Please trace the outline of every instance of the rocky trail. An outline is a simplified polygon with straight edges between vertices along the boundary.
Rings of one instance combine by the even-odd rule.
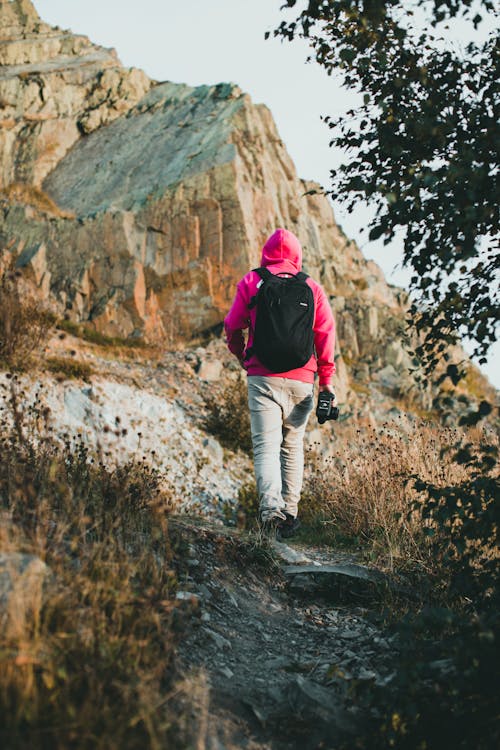
[[[356,565],[351,556],[335,552],[328,553],[281,544],[262,545],[255,536],[244,539],[238,531],[181,518],[172,520],[173,535],[184,548],[177,597],[191,603],[196,613],[196,624],[180,642],[178,652],[181,668],[189,673],[192,683],[190,694],[195,707],[190,718],[195,729],[196,747],[212,750],[252,749],[332,748],[354,735],[356,726],[365,719],[352,701],[351,688],[354,683],[383,683],[391,678],[395,644],[378,623],[375,590],[366,583],[360,587],[355,571],[369,570]],[[311,585],[311,575],[290,575],[288,561],[292,556],[305,571],[340,565],[351,573],[328,576],[336,584],[322,591]]]

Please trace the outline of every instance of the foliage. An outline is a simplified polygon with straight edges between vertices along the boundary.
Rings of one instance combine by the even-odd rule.
[[[457,472],[450,446],[463,438],[457,430],[428,424],[419,421],[404,433],[398,423],[345,435],[345,442],[340,443],[331,458],[325,458],[314,449],[307,455],[304,487],[299,514],[305,525],[321,531],[321,537],[335,546],[341,541],[355,545],[366,558],[390,569],[425,572],[437,578],[444,575],[425,529],[431,522],[422,520],[419,510],[424,493],[420,487],[415,487],[412,477],[418,472],[420,479],[441,489],[455,481],[465,480],[468,475],[464,466]]]
[[[361,0],[304,0],[296,20],[282,23],[275,33],[288,40],[301,35],[309,40],[315,60],[330,74],[337,73],[346,87],[359,93],[359,106],[340,119],[324,118],[333,131],[332,144],[348,154],[348,161],[332,173],[332,198],[346,201],[349,212],[361,198],[377,207],[368,238],[389,243],[396,235],[404,240],[404,264],[412,269],[412,319],[421,337],[415,353],[430,377],[439,361],[449,362],[449,348],[462,334],[468,337],[481,364],[495,339],[500,313],[498,289],[500,257],[496,250],[498,234],[498,25],[494,26],[495,8],[491,0],[386,0],[378,3]],[[452,455],[450,481],[436,483],[415,467],[415,490],[422,493],[412,511],[419,510],[448,591],[450,609],[418,613],[397,628],[401,649],[395,660],[394,679],[381,686],[355,687],[355,703],[365,694],[365,707],[374,717],[372,729],[356,738],[359,748],[486,749],[500,745],[497,665],[499,661],[498,574],[498,480],[496,448],[486,439],[483,445],[459,444]],[[463,50],[441,37],[456,18],[469,25],[470,40]],[[492,405],[483,399],[476,412],[463,416],[461,424],[472,426],[492,412]],[[450,363],[441,377],[457,385],[466,370]],[[473,41],[474,30],[490,23],[492,30],[485,41]],[[284,8],[295,8],[298,0],[286,0]]]
[[[207,415],[205,419],[205,428],[219,439],[222,445],[234,451],[239,449],[246,453],[250,454],[252,447],[249,412],[248,413],[246,382],[244,378],[240,377],[223,388],[207,392],[205,400],[207,411]]]
[[[498,582],[500,575],[497,451],[499,442],[487,428],[444,429],[420,424],[407,438],[386,428],[369,436],[359,436],[357,448],[351,438],[348,450],[338,449],[330,466],[315,455],[309,462],[301,515],[306,524],[321,524],[330,531],[330,543],[337,547],[339,533],[357,542],[360,550],[379,562],[392,561],[397,569],[405,568],[428,604],[422,611],[413,609],[403,620],[391,625],[395,641],[392,678],[383,684],[367,681],[350,683],[353,703],[369,720],[366,726],[360,721],[356,742],[348,745],[371,750],[393,747],[402,750],[455,748],[487,750],[498,745],[500,737],[498,688],[499,639],[500,635]]]
[[[14,383],[8,412],[4,411],[0,425],[0,503],[3,520],[0,530],[2,552],[30,552],[49,565],[50,575],[37,616],[6,615],[0,609],[0,685],[1,745],[6,748],[132,748],[183,747],[185,743],[177,733],[178,718],[170,696],[176,676],[173,662],[176,633],[182,608],[174,599],[176,585],[167,524],[168,499],[161,491],[159,474],[142,462],[109,468],[80,441],[55,442],[45,424],[46,414],[35,404],[32,415],[22,412]]]
[[[366,741],[366,748],[386,747],[388,740],[393,747],[404,749],[419,747],[439,750],[444,747],[488,749],[500,743],[500,705],[498,689],[498,665],[500,661],[500,599],[498,585],[500,574],[499,533],[500,528],[498,462],[498,445],[485,434],[480,440],[457,443],[441,453],[457,468],[450,481],[440,485],[422,479],[421,475],[415,479],[415,488],[422,494],[414,507],[419,510],[432,545],[431,550],[438,566],[446,575],[448,608],[430,607],[394,627],[400,644],[398,669],[393,680],[385,687],[366,693],[367,705],[382,707],[382,722],[376,722]]]
[[[498,676],[500,625],[498,612],[467,617],[447,609],[430,608],[415,616],[409,616],[394,630],[399,645],[393,676],[384,686],[377,686],[367,682],[353,685],[353,702],[373,716],[368,726],[357,739],[356,747],[368,750],[385,750],[388,746],[400,750],[471,750],[489,750],[500,745],[500,706],[498,686]]]
[[[59,329],[84,340],[102,346],[119,346],[135,348],[143,348],[147,345],[142,338],[130,338],[114,337],[108,336],[84,324],[79,324],[66,319],[58,321],[57,326]]]
[[[29,364],[31,355],[42,345],[50,328],[54,322],[54,316],[49,312],[31,295],[22,286],[21,274],[14,267],[14,258],[0,255],[0,362],[10,368],[16,370],[25,369]]]
[[[75,360],[68,357],[49,357],[46,361],[46,369],[65,378],[72,378],[81,379],[88,381],[93,372],[92,367],[87,363]]]
[[[252,481],[241,486],[238,492],[238,500],[236,508],[236,523],[239,528],[248,529],[254,527],[258,518],[259,506],[259,500],[258,493],[255,481]]]
[[[440,486],[415,476],[415,486],[418,491],[425,493],[425,501],[416,503],[422,518],[431,522],[426,529],[433,540],[433,555],[448,569],[450,576],[450,594],[468,598],[481,610],[500,604],[498,585],[500,578],[500,508],[498,502],[500,495],[500,483],[498,473],[498,444],[482,442],[478,445],[468,442],[453,446],[452,460],[465,469],[466,479],[454,475],[451,482]]]
[[[350,212],[361,198],[377,206],[369,236],[373,241],[383,236],[385,244],[400,234],[404,239],[404,263],[414,269],[411,284],[415,299],[412,311],[418,329],[426,335],[416,353],[426,362],[429,372],[459,333],[468,335],[481,362],[496,337],[495,329],[500,316],[499,298],[497,293],[500,258],[496,251],[499,212],[498,199],[498,29],[495,25],[494,4],[488,0],[472,4],[469,0],[429,0],[370,2],[363,0],[286,0],[284,8],[303,8],[293,21],[283,21],[275,33],[288,40],[301,35],[309,40],[315,60],[330,74],[337,74],[345,87],[360,93],[360,105],[339,119],[325,118],[333,133],[332,144],[349,155],[348,161],[332,173],[332,197],[345,201]],[[446,42],[437,32],[448,33],[446,24],[457,17],[469,25],[471,39],[463,50]],[[491,24],[492,31],[485,42],[473,41],[474,29]]]

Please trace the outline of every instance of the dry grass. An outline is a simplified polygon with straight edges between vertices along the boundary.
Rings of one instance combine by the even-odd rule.
[[[10,368],[16,370],[22,370],[28,367],[32,356],[46,340],[47,333],[54,322],[54,316],[44,308],[36,298],[28,294],[21,286],[22,275],[13,269],[14,258],[0,257],[0,362]]]
[[[88,382],[93,373],[93,369],[88,363],[76,360],[69,357],[48,357],[45,362],[46,369],[56,375],[56,379],[81,379]]]
[[[51,438],[46,426],[46,416],[35,403],[33,413],[26,416],[19,405],[22,400],[13,381],[9,413],[0,413],[0,513],[0,547],[4,553],[29,553],[45,563],[50,573],[41,589],[39,575],[23,591],[25,606],[1,607],[0,652],[0,743],[7,748],[137,748],[184,747],[176,729],[174,649],[177,628],[185,615],[175,599],[176,581],[167,523],[170,499],[161,492],[158,474],[141,462],[110,469],[81,443],[68,441],[62,445]]]
[[[216,436],[222,445],[234,451],[239,449],[248,454],[252,452],[252,445],[248,404],[246,378],[241,376],[224,388],[215,387],[206,393],[206,405],[207,415],[205,421],[205,429]]]
[[[68,219],[74,219],[76,215],[72,212],[66,211],[60,208],[48,194],[31,184],[19,182],[13,182],[0,191],[0,195],[7,199],[8,201],[30,206],[44,213],[54,217]]]
[[[387,427],[364,432],[358,431],[343,445],[338,447],[334,456],[325,460],[316,451],[311,451],[307,460],[306,476],[301,504],[301,518],[333,543],[343,539],[353,546],[359,547],[367,557],[388,568],[417,568],[430,573],[435,567],[432,547],[429,541],[430,523],[426,528],[414,506],[419,497],[414,487],[415,477],[442,487],[459,483],[467,478],[467,469],[454,461],[450,447],[467,438],[477,444],[481,439],[481,431],[477,429],[467,432],[420,423],[409,434]]]
[[[57,322],[57,328],[90,343],[105,347],[122,347],[136,349],[145,349],[148,345],[142,338],[133,338],[111,337],[99,332],[87,325],[77,323],[64,319]],[[155,349],[150,344],[149,347]]]

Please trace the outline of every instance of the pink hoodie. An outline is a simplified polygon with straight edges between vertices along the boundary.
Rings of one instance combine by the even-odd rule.
[[[335,372],[334,354],[335,342],[335,323],[328,300],[322,287],[309,277],[307,281],[313,292],[315,307],[315,316],[313,325],[315,353],[303,367],[285,372],[279,373],[270,372],[254,355],[244,362],[248,375],[259,375],[283,377],[310,383],[314,382],[314,374],[318,370],[320,386],[331,385],[332,376]],[[256,307],[249,310],[250,299],[257,293],[257,288],[260,278],[256,272],[250,271],[238,282],[236,295],[231,308],[224,322],[227,344],[230,351],[240,360],[244,359],[245,347],[252,347],[256,316]],[[273,273],[283,272],[295,274],[302,269],[302,249],[298,239],[293,233],[284,229],[277,229],[267,240],[262,251],[261,266],[266,267]],[[245,346],[243,330],[249,328],[248,339]]]

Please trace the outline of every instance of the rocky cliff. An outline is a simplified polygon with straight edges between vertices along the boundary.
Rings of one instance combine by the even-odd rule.
[[[230,303],[237,278],[258,263],[262,242],[279,225],[295,231],[304,246],[305,269],[323,283],[337,315],[340,347],[338,366],[341,397],[362,395],[367,383],[392,397],[406,394],[413,384],[407,373],[411,361],[400,340],[406,294],[387,284],[382,273],[336,225],[331,205],[313,183],[299,179],[267,107],[255,104],[233,84],[196,87],[152,81],[140,70],[123,68],[114,51],[95,46],[87,38],[43,24],[30,0],[0,1],[0,54],[1,244],[17,256],[17,264],[45,296],[75,322],[85,322],[105,334],[175,340],[208,330],[220,323]]]

